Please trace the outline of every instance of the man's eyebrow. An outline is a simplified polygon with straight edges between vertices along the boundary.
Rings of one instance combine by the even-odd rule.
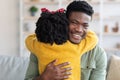
[[[79,21],[75,19],[73,19],[69,21],[74,21],[78,23],[79,23]]]
[[[79,24],[81,23],[79,21],[75,19],[71,19],[70,22],[74,21]],[[89,22],[85,22],[81,24],[89,25]]]

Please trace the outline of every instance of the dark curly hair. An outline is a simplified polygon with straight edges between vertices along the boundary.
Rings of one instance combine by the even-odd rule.
[[[70,13],[74,11],[78,11],[83,12],[89,15],[90,16],[92,16],[94,12],[94,11],[91,5],[89,4],[85,1],[77,0],[78,1],[74,1],[70,3],[67,7],[66,15],[68,19],[70,14]]]
[[[68,27],[69,23],[67,18],[66,17],[65,11],[64,13],[56,12],[55,13],[49,12],[42,12],[41,14],[41,18],[40,16],[36,24],[36,28],[35,33],[38,40],[38,41],[46,43],[50,43],[52,45],[54,43],[58,44],[62,44],[66,42],[68,39]]]

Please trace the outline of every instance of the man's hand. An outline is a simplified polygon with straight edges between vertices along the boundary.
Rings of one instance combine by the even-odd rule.
[[[69,75],[71,75],[70,71],[71,69],[71,67],[63,68],[68,65],[69,65],[69,62],[67,62],[57,65],[55,65],[56,60],[53,61],[47,65],[46,69],[45,70],[41,75],[41,77],[42,79],[40,80],[61,80],[69,78]]]

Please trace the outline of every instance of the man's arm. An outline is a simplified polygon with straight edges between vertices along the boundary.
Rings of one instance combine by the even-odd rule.
[[[39,72],[38,67],[38,61],[36,56],[35,55],[31,53],[30,55],[30,59],[28,67],[26,72],[25,79],[23,80],[49,80],[47,79],[46,78],[47,74],[46,77],[43,73],[40,77],[38,70]]]
[[[96,68],[92,70],[90,77],[90,80],[106,80],[106,71],[107,63],[107,59],[106,54],[103,49],[99,48],[98,49],[96,52],[97,52],[95,56],[97,56],[95,58],[96,64]]]
[[[23,80],[32,80],[36,77],[39,76],[38,68],[38,64],[37,57],[35,55],[31,54],[30,55],[30,59],[28,67],[26,72],[25,79]]]

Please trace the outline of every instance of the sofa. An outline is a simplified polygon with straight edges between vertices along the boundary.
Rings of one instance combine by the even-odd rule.
[[[0,80],[24,80],[25,75],[28,65],[29,61],[29,57],[22,57],[8,56],[2,56],[1,54],[0,59]],[[108,50],[110,51],[105,51],[107,52],[108,64],[107,72],[107,76],[106,80],[120,80],[120,73],[118,75],[116,72],[120,72],[120,68],[120,67],[117,66],[118,64],[120,64],[120,57],[117,57],[117,60],[116,57],[116,56],[120,56],[120,51],[114,51]],[[110,65],[114,66],[114,68],[118,70],[116,71],[110,66]],[[119,67],[117,69],[116,67]],[[112,55],[117,55],[115,56]],[[114,74],[113,72],[114,71]]]
[[[22,57],[8,56],[0,56],[0,80],[24,80],[25,75],[29,61],[29,58],[27,57]]]

